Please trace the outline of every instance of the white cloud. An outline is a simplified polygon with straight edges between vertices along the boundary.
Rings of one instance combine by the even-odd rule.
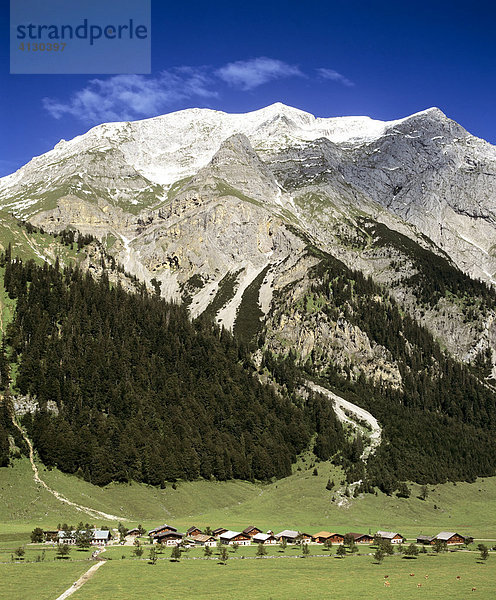
[[[86,87],[76,92],[67,103],[50,98],[43,98],[43,105],[52,117],[59,119],[65,115],[69,115],[89,123],[99,123],[103,121],[130,120],[160,114],[176,103],[193,98],[215,98],[218,94],[213,88],[212,83],[206,69],[202,68],[181,67],[170,71],[165,71],[156,77],[148,77],[141,75],[119,75],[104,79],[91,79]]]
[[[276,59],[263,57],[231,62],[217,69],[210,66],[198,67],[183,66],[164,71],[156,76],[132,75],[118,75],[105,78],[96,78],[89,80],[85,87],[77,91],[69,99],[43,98],[43,106],[52,117],[59,119],[65,116],[70,116],[91,124],[112,121],[133,120],[162,114],[172,109],[182,107],[186,101],[206,101],[217,98],[221,95],[223,84],[242,91],[249,91],[268,82],[289,77],[308,77],[298,67]],[[316,69],[318,78],[335,81],[347,86],[354,86],[353,82],[334,70],[325,68]]]
[[[272,80],[288,77],[297,76],[304,76],[298,67],[279,60],[265,57],[261,57],[243,61],[238,61],[227,64],[216,71],[216,75],[225,82],[232,86],[246,91],[253,89]]]
[[[323,68],[316,69],[318,74],[321,79],[331,80],[342,84],[348,87],[352,87],[356,84],[347,78],[333,69]]]

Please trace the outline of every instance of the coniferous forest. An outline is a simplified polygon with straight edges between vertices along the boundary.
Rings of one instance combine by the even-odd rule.
[[[261,384],[251,358],[252,349],[205,317],[190,321],[185,307],[167,302],[143,288],[133,295],[110,283],[105,275],[98,281],[82,270],[12,260],[8,250],[0,260],[5,269],[4,288],[17,303],[13,321],[9,324],[0,354],[0,389],[36,397],[40,409],[22,419],[43,463],[78,475],[95,484],[133,480],[160,486],[180,478],[190,480],[198,478],[265,480],[288,476],[297,454],[312,442],[316,458],[342,464],[349,482],[362,480],[360,491],[371,492],[376,487],[390,494],[405,480],[434,483],[450,480],[468,480],[496,474],[495,395],[470,366],[459,364],[442,351],[429,332],[403,313],[381,287],[327,255],[318,266],[310,293],[324,299],[321,309],[333,320],[341,314],[368,334],[369,338],[387,348],[399,366],[404,384],[402,389],[378,387],[363,378],[352,380],[331,364],[300,364],[294,351],[283,357],[264,352],[261,367],[277,385]],[[371,411],[383,426],[383,443],[365,465],[361,460],[362,440],[347,437],[328,400],[317,394],[301,394],[303,379],[316,377],[349,400]],[[9,463],[9,434],[24,448],[4,403],[0,408],[0,467]]]
[[[309,442],[312,425],[304,408],[296,405],[289,397],[276,394],[272,387],[260,384],[248,366],[247,352],[227,333],[205,320],[190,321],[184,307],[167,302],[142,290],[140,294],[128,294],[118,286],[111,287],[105,275],[99,282],[79,270],[12,261],[5,259],[5,287],[11,297],[17,300],[16,314],[7,334],[9,361],[16,364],[17,374],[15,384],[20,393],[36,396],[41,409],[23,421],[44,464],[77,474],[98,485],[132,479],[156,485],[179,478],[265,479],[290,475],[292,460]],[[58,414],[46,409],[55,403]]]
[[[430,332],[401,310],[383,288],[358,271],[352,271],[332,256],[326,255],[316,267],[310,293],[319,299],[320,310],[333,320],[343,317],[367,333],[370,340],[385,347],[397,364],[402,378],[402,386],[399,390],[386,385],[374,385],[363,377],[354,380],[330,363],[320,364],[310,361],[303,365],[306,377],[320,376],[322,383],[352,402],[369,410],[383,426],[384,441],[368,462],[367,469],[350,455],[349,448],[342,451],[342,462],[348,472],[348,481],[363,480],[362,491],[369,491],[375,486],[390,494],[397,488],[399,481],[413,481],[433,483],[461,480],[474,481],[477,476],[496,475],[496,394],[492,385],[486,383],[485,357],[479,357],[479,363],[474,366],[459,363],[441,348]],[[455,272],[455,280],[460,294],[471,295],[473,282]],[[274,373],[281,380],[288,379],[292,383],[298,369],[295,365],[289,378],[276,369]],[[480,284],[484,291],[485,301],[494,302],[494,294]],[[320,452],[320,458],[328,459],[331,454]]]

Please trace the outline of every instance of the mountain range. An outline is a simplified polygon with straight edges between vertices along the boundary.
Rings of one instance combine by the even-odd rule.
[[[34,159],[13,174],[0,180],[1,210],[55,233],[70,227],[105,240],[108,249],[129,273],[148,283],[156,279],[165,298],[189,302],[192,316],[198,316],[210,305],[219,323],[232,330],[244,292],[258,280],[258,304],[264,316],[269,313],[274,292],[307,272],[312,260],[305,256],[307,241],[391,288],[394,295],[458,357],[468,361],[478,350],[495,346],[494,314],[475,315],[476,329],[468,327],[466,310],[444,294],[433,306],[419,307],[405,281],[419,270],[417,253],[431,253],[457,270],[493,286],[496,269],[495,199],[496,195],[496,149],[488,143],[475,137],[434,107],[397,121],[381,122],[365,117],[317,118],[308,113],[278,103],[247,114],[231,114],[205,109],[189,109],[142,121],[102,124],[68,142],[61,140],[52,151]],[[230,293],[216,297],[229,280],[233,279]],[[450,311],[449,320],[441,316]]]
[[[291,393],[301,384],[303,374],[326,381],[386,422],[386,437],[391,444],[394,429],[410,410],[412,422],[420,423],[422,411],[432,411],[431,425],[454,427],[455,421],[477,429],[459,433],[468,446],[471,435],[494,429],[496,322],[496,149],[434,108],[394,121],[383,122],[364,117],[317,118],[303,111],[278,103],[243,115],[203,109],[189,109],[141,121],[102,124],[34,159],[16,172],[0,180],[0,240],[12,253],[41,262],[73,264],[136,291],[141,284],[166,300],[186,305],[191,317],[212,319],[249,347],[253,363],[262,381],[272,381]],[[390,467],[398,478],[437,479],[430,467],[416,472],[414,452],[407,466]],[[87,239],[77,256],[69,255],[60,241],[70,235],[73,240]],[[492,473],[494,466],[480,464],[470,474]],[[466,477],[467,471],[445,468],[446,476]],[[394,411],[390,406],[404,406],[403,417]],[[440,414],[454,421],[440,423]]]

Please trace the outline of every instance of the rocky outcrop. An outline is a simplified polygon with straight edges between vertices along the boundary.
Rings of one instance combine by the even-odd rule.
[[[375,346],[364,333],[345,320],[331,320],[319,313],[307,315],[297,311],[288,299],[307,289],[313,262],[303,251],[309,244],[384,284],[405,310],[430,329],[443,346],[460,359],[469,360],[482,348],[496,348],[494,310],[467,310],[463,300],[448,294],[432,306],[422,305],[408,281],[421,268],[401,241],[378,238],[376,223],[384,224],[386,237],[402,234],[418,248],[444,259],[466,273],[492,284],[496,266],[496,233],[494,207],[496,192],[496,149],[474,137],[435,108],[390,123],[360,117],[320,119],[297,109],[278,104],[244,115],[230,115],[216,111],[193,109],[134,123],[103,124],[33,160],[16,173],[0,180],[0,202],[4,210],[27,219],[53,233],[69,227],[97,236],[124,270],[168,298],[187,302],[193,317],[208,309],[226,326],[233,328],[245,294],[252,293],[256,278],[263,277],[258,294],[258,306],[267,321],[269,341],[278,351],[294,345],[303,360],[316,356],[322,365],[331,360],[355,377],[360,370],[373,380],[401,386],[399,372],[383,347]],[[99,275],[102,269],[97,249],[89,248],[84,267]],[[123,285],[134,286],[125,278]]]
[[[39,406],[36,398],[29,396],[12,396],[12,404],[14,411],[15,415],[20,416],[30,413],[34,413],[39,410]],[[46,410],[51,413],[58,414],[58,408],[55,402],[49,401],[46,406]]]
[[[366,333],[342,316],[334,320],[321,310],[322,306],[317,298],[314,303],[309,292],[312,281],[307,270],[295,284],[289,283],[287,278],[274,276],[273,285],[276,299],[274,308],[270,314],[266,325],[265,348],[278,355],[287,355],[290,350],[296,352],[298,364],[303,365],[309,361],[315,373],[326,374],[327,365],[331,364],[352,380],[356,380],[361,376],[376,384],[384,384],[394,388],[401,388],[402,378],[398,367],[387,349],[371,341]]]

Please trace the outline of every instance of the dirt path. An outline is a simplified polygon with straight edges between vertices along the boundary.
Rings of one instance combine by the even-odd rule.
[[[70,596],[84,585],[94,574],[107,561],[100,560],[92,565],[77,581],[73,583],[71,587],[69,588],[59,596],[58,596],[56,600],[64,600]]]
[[[83,512],[94,518],[103,518],[108,520],[121,521],[130,521],[126,518],[117,516],[84,506],[73,502],[69,500],[64,496],[55,490],[51,488],[40,478],[38,469],[34,459],[34,452],[32,444],[26,433],[24,431],[17,423],[14,416],[12,414],[12,423],[19,431],[28,445],[29,451],[29,458],[34,476],[34,481],[42,486],[58,500],[72,507],[81,512]]]

